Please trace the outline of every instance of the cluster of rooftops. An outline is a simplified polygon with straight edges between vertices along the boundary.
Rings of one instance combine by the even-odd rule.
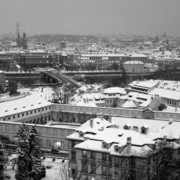
[[[112,155],[127,155],[145,156],[152,151],[155,144],[164,139],[172,143],[168,144],[174,147],[172,148],[176,148],[180,147],[179,142],[179,131],[180,125],[174,124],[169,124],[152,136],[145,135],[135,131],[136,130],[128,130],[119,128],[116,124],[106,120],[101,116],[87,121],[82,125],[78,128],[77,128],[75,132],[67,137],[67,139],[72,140],[81,141],[79,144],[75,145],[75,148],[83,150],[89,150],[99,152],[104,152],[108,153]]]
[[[115,102],[120,102],[118,107],[130,108],[145,107],[149,106],[150,105],[152,101],[158,100],[160,104],[163,100],[159,100],[161,99],[171,100],[176,102],[177,103],[173,104],[178,106],[178,102],[180,101],[180,82],[176,81],[158,80],[144,80],[142,81],[134,81],[124,88],[118,87],[113,87],[105,88],[101,87],[95,88],[94,85],[88,86],[90,85],[86,86],[85,85],[78,89],[76,94],[72,97],[71,96],[70,104],[74,105],[83,106],[106,107],[110,104],[107,103],[111,101],[110,99],[119,99]]]

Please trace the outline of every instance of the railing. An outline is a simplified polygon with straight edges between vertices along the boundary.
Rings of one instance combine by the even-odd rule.
[[[61,72],[59,72],[55,70],[53,71],[47,71],[43,73],[47,74],[48,74],[48,75],[53,77],[58,80],[63,79],[66,81],[71,83],[79,87],[80,87],[80,83],[65,75],[60,73]]]
[[[4,74],[38,74],[41,72],[35,71],[4,71]]]
[[[89,70],[81,71],[82,70],[76,71],[66,71],[62,70],[61,72],[65,74],[72,73],[80,73],[78,74],[83,73],[109,73],[107,72],[112,73],[120,73],[124,71],[120,70],[95,70],[87,71]]]

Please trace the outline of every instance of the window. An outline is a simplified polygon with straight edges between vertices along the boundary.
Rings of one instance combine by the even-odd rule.
[[[83,150],[82,152],[82,156],[85,157],[87,157],[87,151]]]
[[[82,164],[82,172],[87,173],[88,171],[88,160],[89,159],[85,158],[84,159],[83,158],[81,162]]]
[[[106,161],[107,159],[107,154],[103,153],[102,154],[102,160]]]
[[[114,148],[115,152],[119,152],[119,146],[115,146]]]
[[[49,135],[50,135],[50,129],[46,129],[46,134]]]
[[[72,150],[71,153],[71,159],[72,161],[76,161],[76,151]]]
[[[133,131],[134,131],[138,132],[139,130],[138,126],[133,126]]]
[[[61,130],[61,136],[64,136],[64,130]]]
[[[22,113],[22,116],[24,116],[24,113]]]
[[[15,119],[15,116],[13,116],[13,119]]]
[[[51,142],[48,138],[46,141],[46,146],[51,147]]]
[[[72,149],[76,144],[76,143],[73,139],[71,142],[72,142],[71,145]]]
[[[8,117],[9,120],[12,118]]]
[[[96,157],[96,152],[92,151],[91,152],[91,159],[95,159]]]
[[[54,129],[53,131],[53,135],[57,136],[57,129]]]
[[[61,146],[63,149],[64,145],[64,141],[61,141]]]
[[[107,166],[106,165],[102,165],[102,175],[107,175]]]
[[[102,142],[102,144],[103,148],[107,149],[107,143],[106,142]]]
[[[39,142],[42,147],[43,145],[43,139],[39,139]]]
[[[16,126],[14,125],[12,125],[12,131],[16,131]]]
[[[43,128],[39,128],[39,132],[41,136],[43,133]]]
[[[124,129],[129,130],[131,129],[131,125],[126,125],[128,124],[124,125]]]
[[[91,173],[93,174],[96,174],[96,163],[95,162],[91,162],[91,167],[90,165],[91,169]]]
[[[6,129],[5,127],[6,131],[9,131],[9,125],[6,125]]]
[[[143,134],[147,134],[147,128],[143,126],[142,128],[141,126],[141,133]]]

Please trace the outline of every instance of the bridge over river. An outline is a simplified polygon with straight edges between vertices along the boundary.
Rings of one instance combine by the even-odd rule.
[[[43,71],[40,73],[44,76],[56,81],[57,82],[62,82],[62,81],[66,83],[69,83],[75,86],[76,87],[80,87],[81,85],[81,83],[64,74],[56,70],[52,70],[54,71]]]

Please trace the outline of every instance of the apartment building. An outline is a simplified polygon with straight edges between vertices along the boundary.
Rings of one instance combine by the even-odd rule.
[[[118,126],[112,124],[101,117],[99,117],[88,121],[80,127],[72,134],[67,137],[69,144],[69,166],[71,170],[70,176],[85,179],[95,179],[99,180],[110,179],[125,179],[129,178],[138,179],[147,171],[146,167],[148,162],[147,154],[153,150],[153,146],[154,142],[146,136],[134,131],[128,130],[119,129]]]

